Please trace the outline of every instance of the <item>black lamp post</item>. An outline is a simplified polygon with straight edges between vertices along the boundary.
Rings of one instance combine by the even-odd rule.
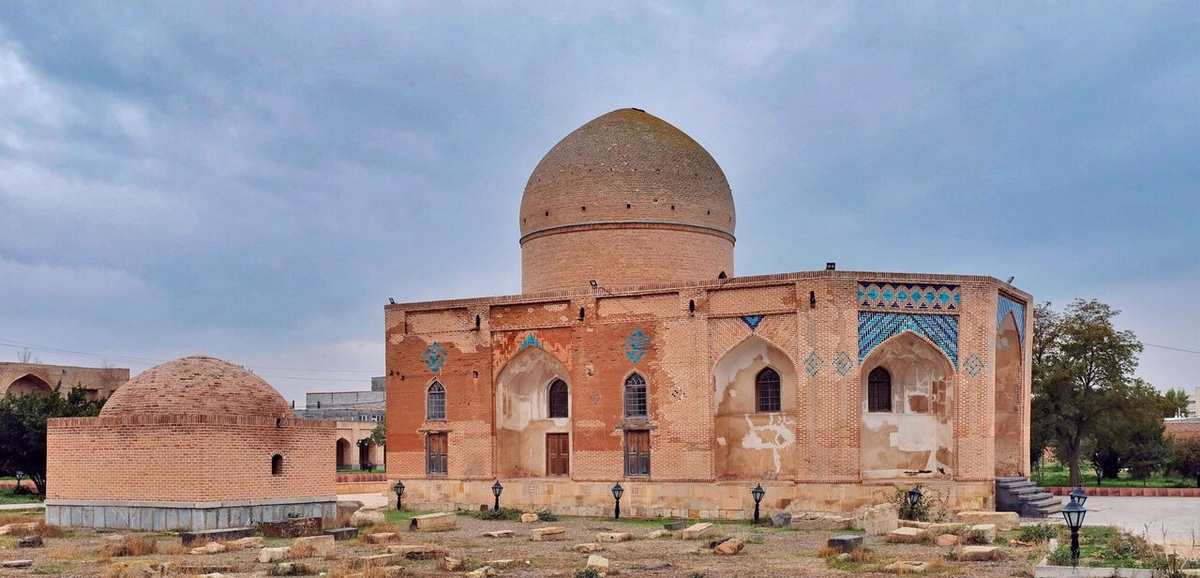
[[[620,516],[620,511],[619,502],[623,494],[624,490],[618,482],[611,490],[613,496],[615,501],[614,518],[619,520]]]
[[[503,487],[498,480],[490,487],[495,498],[493,510],[499,510],[499,499],[501,494],[503,490]]]
[[[398,481],[394,486],[394,490],[397,498],[397,509],[398,511],[402,510],[402,497],[405,490],[405,486],[402,481]]]
[[[755,503],[754,518],[754,522],[758,523],[760,519],[760,503],[766,491],[761,486],[761,484],[757,484],[756,487],[751,490],[751,493]]]
[[[15,471],[16,486],[16,490],[20,492],[22,479],[24,475],[23,471]]]
[[[1081,486],[1077,486],[1069,495],[1070,501],[1076,503],[1083,507],[1088,498],[1086,493]]]
[[[1078,534],[1087,511],[1079,502],[1072,500],[1063,508],[1062,512],[1067,525],[1071,531],[1071,549],[1072,567],[1077,566],[1078,560],[1080,553]]]
[[[908,492],[908,512],[907,519],[912,520],[918,508],[923,495],[918,485]]]

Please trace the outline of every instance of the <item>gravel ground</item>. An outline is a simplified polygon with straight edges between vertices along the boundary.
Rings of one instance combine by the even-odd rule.
[[[932,562],[930,574],[990,577],[1031,576],[1033,564],[1041,557],[1042,549],[1002,545],[1003,559],[995,562],[958,562],[946,558],[951,549],[930,545],[887,544],[878,536],[864,537],[871,561],[832,564],[816,554],[835,532],[761,528],[737,523],[718,523],[710,537],[732,536],[747,541],[744,551],[735,556],[713,555],[705,540],[662,539],[607,543],[598,554],[607,558],[620,576],[739,578],[786,576],[885,576],[884,565],[901,559]],[[531,524],[502,521],[483,521],[460,515],[456,530],[436,533],[418,533],[399,528],[401,544],[435,544],[474,567],[496,559],[513,559],[516,564],[500,571],[505,577],[569,577],[584,566],[588,555],[574,552],[573,545],[597,541],[597,532],[627,532],[639,537],[662,527],[659,522],[577,518]],[[144,557],[101,560],[100,550],[107,534],[78,529],[62,537],[46,537],[44,548],[17,549],[17,537],[0,536],[0,560],[31,559],[34,565],[25,569],[0,568],[0,577],[46,575],[89,577],[99,576],[115,562],[142,560],[173,563],[171,575],[186,575],[214,569],[227,576],[265,576],[273,565],[257,563],[258,550],[199,555],[186,554],[177,536],[157,534],[158,553]],[[385,547],[352,540],[337,543],[337,553],[327,558],[301,560],[333,577],[350,575],[350,567],[357,558],[385,552]],[[464,575],[440,570],[437,561],[404,561],[404,576],[433,576]],[[551,525],[567,528],[565,541],[535,542],[528,539],[531,529]],[[514,530],[515,538],[482,538],[483,531]],[[289,545],[291,540],[268,540],[267,547]],[[15,521],[12,516],[0,516],[4,523]]]

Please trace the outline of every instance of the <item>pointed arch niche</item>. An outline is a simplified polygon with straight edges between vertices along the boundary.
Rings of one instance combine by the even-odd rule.
[[[726,353],[714,367],[715,437],[715,468],[718,479],[795,479],[796,410],[797,371],[794,364],[782,350],[754,334]]]
[[[997,329],[995,361],[995,446],[996,466],[995,473],[999,476],[1026,475],[1029,452],[1023,441],[1029,438],[1021,433],[1025,417],[1022,411],[1022,398],[1021,394],[1024,371],[1022,364],[1022,340],[1014,316],[1011,312],[1004,316]]]
[[[953,386],[955,371],[946,355],[929,340],[911,331],[904,331],[882,342],[864,359],[860,369],[862,423],[860,445],[861,472],[864,479],[907,478],[915,473],[936,477],[952,476],[954,448],[953,425]],[[876,375],[876,394],[878,398],[882,372],[875,372],[879,368],[885,369],[890,379],[890,404],[870,403],[871,375]]]
[[[501,478],[528,477],[540,477],[548,475],[547,447],[553,440],[555,451],[554,475],[570,475],[562,472],[564,458],[561,454],[562,443],[570,447],[572,404],[573,394],[565,365],[538,347],[528,347],[508,362],[497,378],[496,413],[496,475]],[[565,389],[566,416],[562,417],[551,417],[551,406],[555,407],[554,415],[562,415],[561,406]]]
[[[19,396],[35,392],[49,392],[53,390],[49,383],[42,379],[32,374],[27,374],[12,382],[0,395],[8,395]]]

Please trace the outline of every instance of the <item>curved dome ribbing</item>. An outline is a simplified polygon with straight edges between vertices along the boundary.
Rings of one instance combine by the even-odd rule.
[[[101,411],[101,416],[152,414],[183,414],[228,415],[278,418],[290,415],[290,408],[286,400],[268,383],[244,368],[215,358],[203,356],[191,356],[164,363],[144,371],[114,392]]]
[[[732,251],[736,221],[732,194],[724,173],[709,153],[698,142],[667,122],[638,109],[620,109],[594,119],[563,138],[542,158],[530,177],[522,199],[520,217],[524,292],[586,286],[591,278],[616,284],[691,281],[715,278],[721,273],[732,275]],[[668,244],[671,250],[654,251]]]

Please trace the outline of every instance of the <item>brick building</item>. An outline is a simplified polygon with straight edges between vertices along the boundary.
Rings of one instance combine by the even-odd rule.
[[[370,469],[384,465],[383,448],[374,442],[372,434],[385,413],[385,388],[386,380],[382,377],[372,377],[370,391],[311,392],[306,394],[306,407],[293,412],[296,418],[336,420],[335,446],[336,466],[338,470],[359,469]]]
[[[188,357],[158,365],[136,376],[113,394],[97,418],[55,418],[48,422],[46,519],[49,524],[141,530],[198,529],[228,528],[284,519],[290,515],[334,517],[337,509],[334,471],[333,421],[294,419],[287,402],[273,387],[244,368],[210,357]]]
[[[406,504],[489,505],[492,480],[504,483],[503,505],[588,515],[611,515],[611,487],[619,481],[626,490],[621,509],[633,515],[740,518],[752,510],[749,488],[762,483],[766,509],[845,511],[884,501],[896,485],[933,487],[956,508],[993,508],[995,477],[1029,472],[1030,295],[992,277],[823,270],[748,277],[734,277],[735,210],[729,184],[717,163],[699,144],[670,124],[635,108],[604,114],[571,133],[545,154],[528,181],[520,207],[523,294],[385,306],[388,477],[406,482]]]
[[[130,369],[106,367],[95,368],[53,365],[34,363],[0,362],[0,396],[11,394],[20,395],[35,391],[49,392],[61,384],[60,394],[65,397],[73,387],[81,387],[85,389],[89,399],[107,398],[121,385],[128,381],[130,376]]]

